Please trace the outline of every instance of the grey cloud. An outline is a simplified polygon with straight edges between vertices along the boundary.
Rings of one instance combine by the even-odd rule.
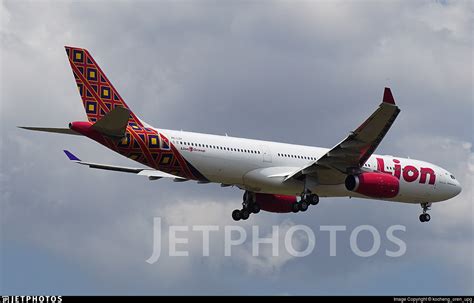
[[[3,1],[2,5],[1,54],[1,205],[2,245],[21,243],[46,251],[51,256],[64,259],[86,272],[97,285],[85,285],[88,293],[121,293],[174,294],[178,293],[325,294],[472,293],[473,278],[472,189],[473,176],[472,131],[472,3],[465,1],[442,4],[435,2],[297,2],[113,2],[35,2]],[[244,225],[247,231],[252,223],[267,229],[272,224],[284,226],[288,219],[295,224],[306,224],[316,231],[316,252],[306,258],[252,259],[246,246],[232,259],[200,257],[199,235],[191,236],[192,257],[173,259],[151,266],[144,262],[151,252],[151,223],[154,215],[185,224],[215,224],[221,226],[230,222],[230,212],[240,204],[241,191],[212,185],[178,184],[164,181],[152,182],[133,176],[94,171],[68,163],[61,150],[69,148],[85,160],[130,165],[129,161],[84,138],[31,133],[16,129],[19,124],[63,126],[70,121],[85,119],[64,50],[63,45],[87,47],[130,106],[146,121],[157,127],[191,130],[328,147],[336,143],[363,120],[379,103],[384,85],[391,85],[402,112],[377,152],[426,159],[454,172],[464,186],[464,192],[454,200],[434,205],[432,223],[419,226],[419,206],[354,199],[326,199],[305,214],[291,215],[258,214]],[[348,225],[348,230],[360,224],[374,225],[382,231],[392,224],[406,224],[407,255],[392,260],[380,253],[367,260],[356,257],[348,250],[348,233],[341,234],[338,241],[338,257],[328,257],[328,235],[318,232],[320,225]],[[6,280],[1,286],[2,290],[19,289]],[[449,277],[451,281],[439,286],[439,273]],[[21,265],[21,260],[9,257],[1,260]],[[360,246],[370,245],[370,238],[363,238]],[[211,248],[219,250],[222,244],[218,240]],[[70,293],[84,288],[71,286]],[[390,244],[383,240],[382,251]],[[392,282],[380,285],[380,279]]]

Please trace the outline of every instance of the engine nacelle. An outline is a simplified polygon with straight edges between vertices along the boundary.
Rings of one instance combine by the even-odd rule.
[[[268,194],[255,193],[256,202],[260,207],[261,209],[269,212],[280,213],[286,213],[291,212],[291,205],[297,201],[297,197],[295,196],[269,194]]]
[[[400,187],[399,180],[395,177],[391,175],[383,173],[372,172],[368,172],[357,175],[350,175],[346,177],[345,184],[346,189],[369,197],[378,198],[392,198],[396,196],[399,192]]]

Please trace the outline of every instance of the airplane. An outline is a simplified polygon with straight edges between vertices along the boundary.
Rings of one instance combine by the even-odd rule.
[[[365,121],[345,138],[330,149],[241,138],[155,128],[140,119],[127,105],[87,49],[65,46],[66,51],[88,120],[71,122],[68,128],[30,127],[19,127],[30,130],[85,136],[128,158],[140,163],[146,167],[124,167],[83,161],[69,151],[64,150],[69,160],[92,168],[122,172],[145,176],[150,180],[169,178],[176,182],[194,180],[201,184],[216,183],[224,187],[235,186],[244,191],[242,208],[232,211],[233,220],[247,220],[251,214],[255,214],[262,210],[276,213],[305,212],[310,205],[318,205],[320,197],[352,197],[397,202],[420,204],[422,209],[419,219],[422,223],[430,221],[430,216],[427,212],[433,203],[453,198],[461,192],[461,185],[450,172],[434,164],[423,161],[391,156],[373,154],[401,111],[396,104],[390,88],[385,88],[381,104]]]

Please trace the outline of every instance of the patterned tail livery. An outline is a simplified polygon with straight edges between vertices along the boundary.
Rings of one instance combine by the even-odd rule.
[[[83,104],[89,121],[93,123],[96,122],[115,107],[119,106],[130,109],[107,78],[105,74],[86,49],[70,47],[66,46],[65,48]],[[129,125],[134,125],[143,126],[141,122],[135,114],[131,112],[129,120]]]
[[[99,124],[106,115],[110,118],[113,113],[107,114],[118,106],[130,110],[94,59],[86,49],[65,46],[66,51],[83,103],[89,122],[72,122],[70,128],[131,159],[158,170],[188,179],[207,181],[205,177],[184,158],[165,135],[152,128],[145,126],[131,110],[124,136],[119,139],[113,138],[91,126],[93,124]]]

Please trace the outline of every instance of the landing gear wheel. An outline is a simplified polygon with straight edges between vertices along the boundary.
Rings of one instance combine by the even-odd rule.
[[[305,212],[308,208],[309,205],[308,204],[306,201],[301,201],[299,204],[299,210],[303,212]]]
[[[291,205],[291,209],[293,213],[297,213],[299,210],[299,204],[296,202]]]
[[[425,214],[421,214],[419,217],[420,221],[423,222],[429,222],[430,220],[430,215],[427,213],[423,213]]]
[[[237,209],[232,212],[232,216],[233,220],[238,221],[241,219],[242,219],[242,215],[240,210]]]
[[[240,211],[241,213],[241,219],[243,220],[247,220],[249,218],[250,212],[246,209],[244,209]]]
[[[429,222],[430,220],[430,216],[427,212],[425,215],[424,213],[424,220],[425,222]]]
[[[261,210],[259,205],[257,203],[253,203],[255,204],[252,204],[250,208],[252,212],[252,213],[256,214],[260,212],[260,210]]]
[[[306,199],[309,204],[313,205],[317,205],[319,202],[319,196],[315,194],[312,194],[308,196],[307,199]]]
[[[420,221],[423,222],[429,222],[430,220],[430,215],[426,212],[430,209],[431,203],[421,203],[421,206],[423,210],[423,212],[419,217]]]
[[[421,214],[419,217],[420,222],[425,222],[424,214]]]

